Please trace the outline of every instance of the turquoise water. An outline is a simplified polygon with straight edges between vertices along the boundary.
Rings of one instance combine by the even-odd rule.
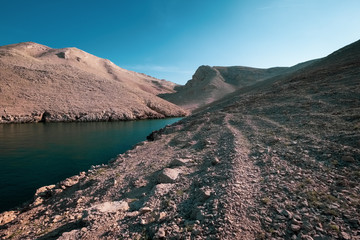
[[[169,119],[132,121],[124,122],[102,122],[80,123],[52,123],[18,124],[0,125],[0,212],[15,207],[24,202],[31,199],[36,189],[42,186],[53,184],[75,174],[89,169],[91,165],[106,163],[111,159],[131,148],[135,144],[144,140],[153,131],[180,120],[180,118],[173,118]]]

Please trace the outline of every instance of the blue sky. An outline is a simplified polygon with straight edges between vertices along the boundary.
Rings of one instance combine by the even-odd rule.
[[[4,45],[27,41],[32,41],[55,48],[76,47],[100,57],[108,59],[123,68],[140,72],[182,84],[185,84],[200,65],[223,66],[239,65],[264,68],[276,66],[289,66],[312,59],[323,57],[344,46],[360,39],[360,0],[180,0],[30,0],[1,0],[0,26],[0,45]]]

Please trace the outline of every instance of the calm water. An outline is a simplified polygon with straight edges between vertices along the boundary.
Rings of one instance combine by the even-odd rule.
[[[32,198],[37,188],[46,185],[53,184],[75,174],[88,169],[92,165],[106,163],[112,158],[119,154],[124,152],[137,143],[144,140],[153,131],[178,121],[181,118],[173,118],[171,119],[134,121],[124,122],[104,122],[82,123],[49,123],[0,125],[0,212],[16,206]]]

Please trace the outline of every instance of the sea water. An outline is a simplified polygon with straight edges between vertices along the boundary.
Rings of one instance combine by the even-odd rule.
[[[172,119],[148,120],[117,122],[62,123],[7,124],[0,124],[0,212],[11,209],[32,198],[37,188],[46,185],[54,184],[81,171],[85,171],[89,169],[91,165],[95,165],[106,163],[111,159],[131,148],[135,144],[144,140],[153,131],[180,120],[180,118],[170,118]]]

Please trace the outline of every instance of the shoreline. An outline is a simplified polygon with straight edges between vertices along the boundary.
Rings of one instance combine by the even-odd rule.
[[[102,131],[107,132],[111,129],[114,133],[118,133],[122,134],[124,130],[127,135],[129,127],[133,127],[138,128],[144,130],[138,130],[134,129],[130,131],[132,135],[139,137],[114,137],[106,135],[97,139],[97,143],[101,146],[104,142],[103,140],[105,136],[108,136],[107,145],[112,147],[97,147],[92,144],[87,143],[85,138],[83,143],[78,143],[70,140],[65,142],[69,144],[71,143],[74,147],[65,149],[62,151],[73,151],[72,148],[77,148],[79,144],[86,146],[90,145],[89,146],[93,149],[98,149],[102,151],[102,154],[98,154],[90,149],[86,152],[93,152],[99,156],[97,160],[90,157],[77,158],[76,167],[73,169],[76,171],[64,171],[65,169],[61,172],[73,172],[69,174],[61,174],[66,177],[70,177],[74,174],[78,174],[78,171],[88,171],[94,165],[98,167],[96,164],[106,164],[112,161],[112,159],[118,155],[123,153],[133,148],[138,145],[149,136],[152,132],[157,131],[166,124],[171,124],[175,121],[178,121],[184,118],[177,118],[153,119],[145,119],[128,121],[98,122],[85,122],[87,123],[79,122],[53,122],[43,123],[39,125],[37,123],[29,124],[24,124],[23,127],[18,124],[14,124],[13,126],[17,125],[22,128],[15,128],[22,132],[26,131],[27,132],[31,129],[36,132],[38,132],[38,125],[42,130],[47,124],[46,131],[47,135],[53,136],[57,136],[61,139],[65,136],[61,135],[53,135],[58,133],[55,129],[59,129],[56,124],[60,124],[61,128],[62,129],[67,132],[76,127],[76,132],[80,127],[85,131],[79,131],[80,135],[88,136],[87,132],[91,132],[97,129],[100,135]],[[16,169],[10,168],[14,172],[6,181],[13,182],[11,181],[15,180],[16,189],[12,190],[15,192],[20,189],[24,189],[28,193],[29,193],[29,189],[34,189],[34,192],[26,199],[21,203],[21,202],[16,206],[9,208],[4,208],[0,212],[14,210],[20,210],[23,206],[28,205],[31,200],[36,189],[31,187],[29,184],[24,183],[25,185],[21,187],[23,181],[13,179],[15,175],[17,179],[21,179],[21,176],[17,173]],[[24,177],[24,179],[28,179],[28,181],[33,182],[35,186],[39,187],[44,186],[51,183],[63,181],[64,178],[59,179],[59,178],[54,179],[40,172],[36,169],[33,170],[38,174],[44,179],[49,179],[47,182],[43,180],[37,181],[31,177]],[[59,165],[55,163],[59,160],[59,157],[49,155],[43,160],[42,159],[36,160],[28,154],[23,154],[19,156],[25,159],[25,155],[28,161],[36,161],[43,162],[48,165],[49,169],[52,169],[52,166]],[[7,133],[12,133],[5,129],[14,129],[8,124],[4,124],[2,128],[3,128],[4,132],[1,136],[2,139],[6,140]],[[29,136],[21,138],[25,139],[17,143],[20,144],[26,144],[24,149],[32,150],[25,147],[29,144],[26,143],[27,139],[32,138],[37,138],[37,136],[28,135]],[[63,153],[61,156],[65,157],[64,162],[60,165],[66,166],[70,162],[65,159],[72,159],[71,155]],[[4,147],[4,159],[11,159],[11,152],[7,151],[6,145],[0,147],[0,148]],[[46,148],[46,144],[41,141],[37,144],[30,144],[37,149],[37,147],[42,147]],[[54,164],[48,164],[45,162],[47,158],[51,158]],[[56,145],[63,146],[64,142],[63,140],[59,140],[59,144],[56,140]],[[46,154],[44,153],[39,153],[35,152],[31,155]],[[16,197],[10,191],[8,196]],[[8,140],[11,142],[17,140],[14,138]],[[14,160],[17,162],[24,162],[15,158]],[[4,186],[2,186],[4,191],[8,189]],[[83,152],[80,148],[81,154],[88,154]],[[109,158],[105,158],[102,156],[110,156]],[[73,135],[64,135],[69,136],[71,139]],[[6,201],[4,201],[4,205],[8,206],[7,205]],[[8,169],[7,165],[5,163],[5,168]],[[46,183],[40,185],[39,182]],[[21,200],[25,196],[23,193]],[[129,124],[126,122],[134,122]],[[46,138],[46,136],[41,135],[41,136]],[[115,146],[118,151],[115,151]],[[117,124],[122,122],[124,124]],[[71,123],[73,125],[66,125]],[[127,140],[121,140],[123,139],[129,139]],[[73,168],[69,166],[72,170]],[[50,179],[54,180],[49,181]],[[144,121],[144,123],[140,122]],[[134,139],[138,139],[137,141]],[[52,150],[49,152],[53,152]],[[56,151],[57,153],[60,151]],[[25,194],[28,196],[29,194]]]
[[[185,117],[190,115],[188,113],[168,115],[156,114],[144,115],[140,115],[118,114],[98,113],[76,114],[51,114],[46,111],[42,113],[36,113],[21,115],[5,115],[0,116],[0,124],[15,124],[38,123],[42,122],[45,123],[70,122],[104,122],[127,121],[145,120],[156,119],[163,119],[170,118]]]

